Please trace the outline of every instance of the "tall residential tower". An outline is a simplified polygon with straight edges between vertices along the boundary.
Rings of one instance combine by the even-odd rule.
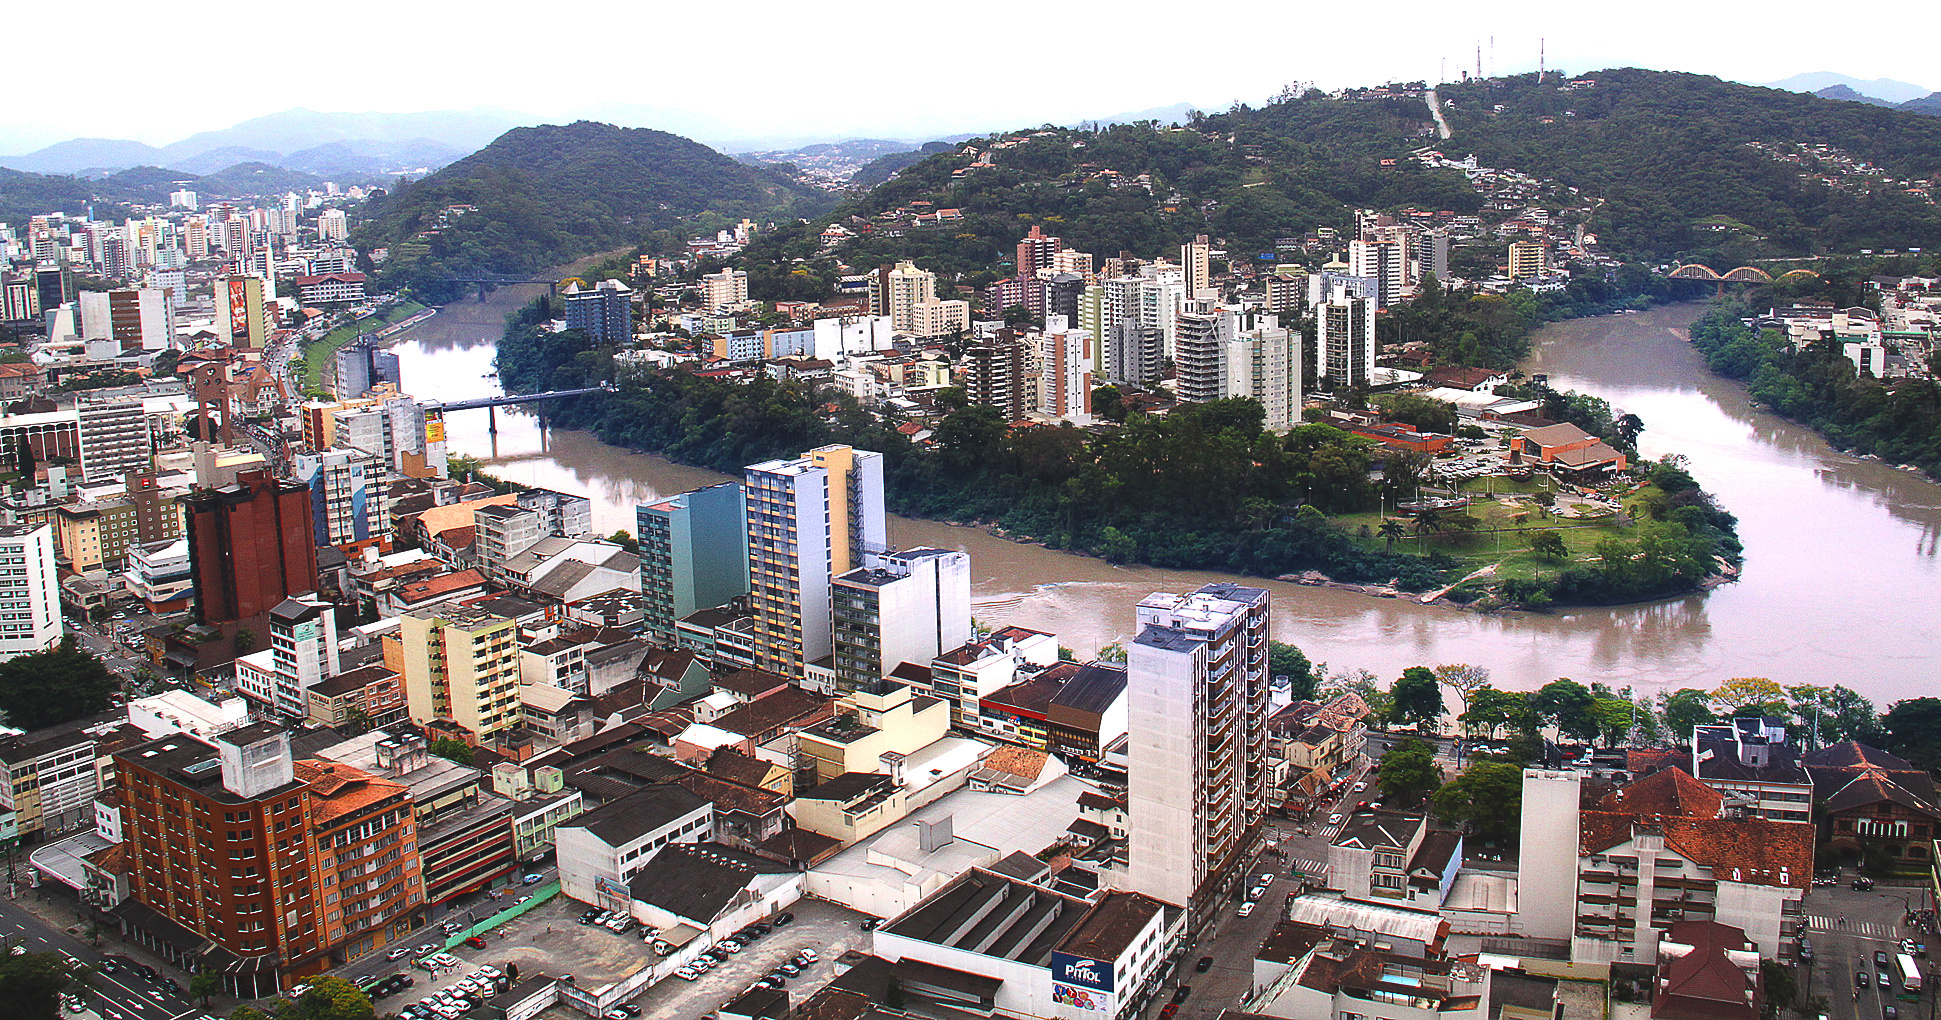
[[[792,677],[804,677],[807,664],[832,655],[831,586],[834,576],[866,566],[888,548],[883,493],[883,459],[880,453],[836,445],[814,449],[795,459],[764,462],[745,468],[750,604],[753,613],[756,666]]]

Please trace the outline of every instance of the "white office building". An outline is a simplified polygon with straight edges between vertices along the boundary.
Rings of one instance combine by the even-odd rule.
[[[58,643],[64,634],[56,572],[52,525],[44,524],[0,526],[0,661],[24,654],[49,649]]]
[[[1367,386],[1376,355],[1375,320],[1376,302],[1371,299],[1351,296],[1347,287],[1337,285],[1326,300],[1313,306],[1316,323],[1315,352],[1319,388],[1335,391]]]
[[[903,662],[926,664],[939,655],[967,643],[972,637],[970,564],[967,552],[921,547],[883,555],[874,564],[839,575],[833,583],[832,606],[833,667],[842,694],[877,682]]]
[[[757,666],[792,677],[803,677],[808,664],[832,655],[831,594],[834,576],[870,565],[888,549],[883,492],[883,455],[835,445],[813,449],[800,458],[766,462],[745,468],[745,479],[750,593]]]

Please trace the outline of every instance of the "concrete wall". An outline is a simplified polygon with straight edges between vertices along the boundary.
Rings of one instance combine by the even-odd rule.
[[[1557,771],[1528,769],[1524,770],[1520,845],[1527,850],[1519,857],[1518,903],[1523,935],[1542,938],[1570,938],[1575,930],[1579,837],[1579,790],[1582,774],[1568,770]],[[1537,852],[1539,848],[1554,848],[1559,852]]]

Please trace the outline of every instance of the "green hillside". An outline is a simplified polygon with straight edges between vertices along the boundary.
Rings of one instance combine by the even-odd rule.
[[[1418,85],[1284,96],[1258,109],[1242,105],[1174,127],[1138,123],[1091,130],[1049,128],[975,140],[901,169],[820,223],[767,237],[747,254],[752,286],[764,297],[815,297],[836,271],[816,258],[821,227],[833,221],[860,232],[833,252],[852,267],[910,258],[959,282],[979,286],[1008,273],[1012,246],[1034,223],[1101,258],[1122,251],[1152,258],[1197,233],[1206,233],[1238,259],[1276,252],[1276,241],[1322,226],[1350,227],[1354,208],[1444,210],[1501,219],[1460,171],[1411,157],[1420,148],[1542,178],[1547,184],[1519,202],[1542,206],[1568,227],[1582,217],[1612,255],[1635,260],[1729,260],[1929,245],[1941,234],[1941,217],[1927,196],[1912,193],[1941,172],[1941,118],[1668,72],[1620,69],[1577,76],[1524,76],[1441,86],[1454,137],[1439,140]],[[959,209],[963,218],[938,226],[884,214],[938,208]],[[1476,251],[1475,260],[1499,260],[1500,245],[1491,240]]]
[[[459,290],[438,281],[480,272],[530,273],[592,253],[645,243],[657,231],[673,231],[690,218],[709,212],[730,222],[742,216],[763,217],[787,209],[812,217],[827,208],[822,194],[775,170],[746,166],[697,142],[659,131],[582,122],[511,130],[480,151],[366,205],[351,242],[364,251],[388,247],[391,256],[379,269],[383,281],[416,285],[424,295],[438,300]],[[684,238],[670,232],[657,240],[677,248]],[[472,206],[471,211],[449,212],[451,206]]]

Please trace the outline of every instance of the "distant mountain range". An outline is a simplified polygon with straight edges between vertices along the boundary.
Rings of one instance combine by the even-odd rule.
[[[1890,79],[1862,80],[1831,72],[1808,72],[1775,82],[1765,83],[1765,87],[1810,93],[1826,99],[1855,102],[1931,115],[1941,115],[1941,91],[1931,91],[1923,86]]]
[[[28,172],[98,177],[135,166],[157,166],[197,174],[211,173],[244,162],[264,163],[290,170],[342,178],[368,178],[396,172],[436,169],[478,149],[511,128],[532,121],[532,117],[483,106],[472,110],[411,113],[322,113],[300,108],[248,120],[217,131],[201,132],[167,146],[157,147],[130,140],[87,138],[61,142],[25,155],[0,157],[0,166]]]

